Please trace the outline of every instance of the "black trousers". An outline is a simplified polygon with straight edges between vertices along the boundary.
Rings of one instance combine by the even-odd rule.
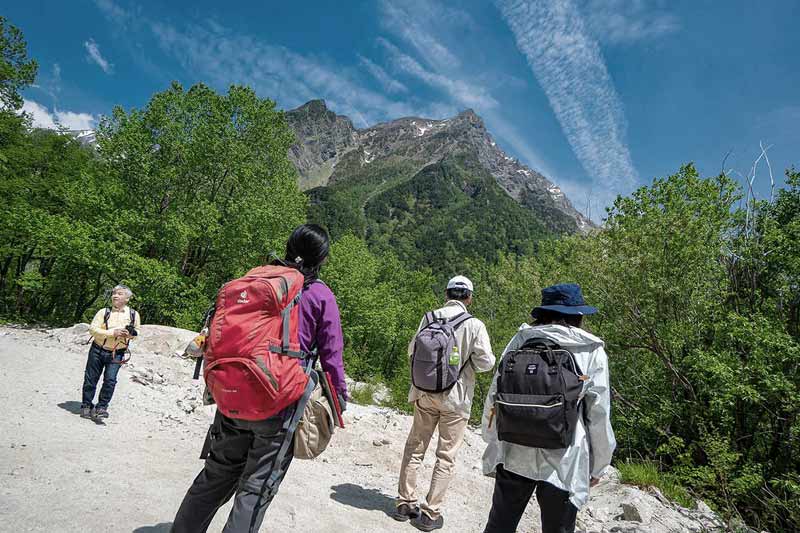
[[[569,492],[561,490],[547,482],[532,480],[505,470],[502,465],[497,465],[495,484],[490,514],[484,533],[514,533],[529,501],[535,490],[541,511],[542,533],[574,533],[578,509],[569,502]]]
[[[279,415],[262,421],[247,421],[229,418],[218,412],[209,433],[211,439],[210,450],[204,467],[188,490],[173,522],[172,533],[202,533],[206,532],[217,510],[235,494],[234,503],[224,528],[223,533],[244,533],[250,531],[258,531],[266,512],[293,457],[291,445],[281,465],[276,465],[275,461],[286,434],[284,426],[284,416]],[[261,493],[265,483],[276,468],[280,468],[280,476],[272,492]],[[285,415],[291,416],[293,409]]]

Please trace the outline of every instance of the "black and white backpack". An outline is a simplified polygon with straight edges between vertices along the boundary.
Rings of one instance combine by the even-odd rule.
[[[582,374],[573,354],[556,343],[545,338],[534,338],[526,341],[519,349],[507,353],[499,364],[495,410],[499,440],[536,448],[555,449],[567,448],[572,443],[579,414],[579,403],[584,381],[588,378]]]

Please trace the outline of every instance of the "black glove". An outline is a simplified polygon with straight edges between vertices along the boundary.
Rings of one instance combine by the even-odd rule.
[[[347,403],[342,393],[337,391],[338,392],[336,392],[340,407],[342,413],[346,410],[347,404]]]

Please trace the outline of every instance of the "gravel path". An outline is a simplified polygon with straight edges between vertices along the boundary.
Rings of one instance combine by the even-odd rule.
[[[199,404],[199,385],[191,380],[192,365],[169,354],[134,353],[132,365],[122,369],[107,423],[99,425],[78,416],[86,347],[77,343],[86,337],[59,336],[40,331],[0,328],[0,399],[8,412],[0,421],[0,531],[17,532],[30,531],[98,533],[117,532],[166,532],[185,492],[203,464],[197,459],[211,414]],[[260,531],[281,532],[364,532],[417,531],[407,523],[397,523],[386,514],[393,508],[397,471],[410,418],[385,409],[352,405],[346,413],[346,430],[337,432],[331,445],[320,459],[293,463]],[[445,531],[479,532],[488,513],[492,484],[478,469],[482,445],[478,435],[470,433],[461,454],[445,510]],[[210,531],[219,531],[230,507],[221,508]],[[421,480],[429,479],[433,452],[429,450]]]
[[[203,464],[197,459],[214,410],[201,404],[202,382],[192,380],[193,363],[175,356],[193,336],[192,332],[161,326],[143,325],[131,362],[121,370],[108,421],[102,425],[79,417],[80,393],[86,356],[87,325],[79,324],[72,328],[49,331],[0,327],[0,401],[7,409],[0,422],[0,532],[111,533],[167,533],[182,497]],[[390,519],[402,450],[412,418],[382,407],[350,405],[345,415],[346,430],[338,430],[325,454],[313,461],[295,460],[265,518],[261,532],[377,533],[418,531],[408,524]],[[716,518],[705,505],[692,512],[667,502],[660,494],[620,484],[612,474],[593,491],[589,505],[578,514],[578,530],[590,533],[657,533],[718,531]],[[480,461],[485,446],[476,431],[468,430],[458,458],[456,470],[443,511],[446,532],[481,533],[490,507],[493,482],[481,474]],[[538,533],[538,509],[533,498],[518,533]],[[434,459],[432,445],[420,474],[419,496],[425,495]],[[231,504],[220,509],[209,531],[220,532]]]

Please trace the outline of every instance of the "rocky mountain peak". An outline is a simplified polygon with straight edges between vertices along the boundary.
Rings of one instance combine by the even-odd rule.
[[[296,109],[294,111],[311,115],[318,115],[326,113],[330,113],[333,112],[329,110],[325,100],[318,99],[316,100],[310,100]]]
[[[473,109],[467,109],[457,114],[453,121],[461,121],[480,128],[485,128],[484,123],[481,117],[475,113]]]
[[[312,100],[286,114],[287,121],[297,137],[297,143],[290,148],[289,156],[301,176],[300,184],[302,188],[310,188],[326,184],[339,158],[354,146],[356,129],[349,118],[335,113],[328,108],[324,100]]]
[[[474,156],[510,197],[536,213],[550,229],[556,232],[585,231],[593,227],[592,223],[575,209],[559,187],[538,172],[506,154],[496,143],[486,128],[483,119],[469,108],[448,119],[439,120],[416,117],[405,117],[361,129],[354,128],[350,120],[329,110],[323,100],[313,100],[296,109],[287,112],[287,120],[297,136],[297,142],[288,153],[300,175],[299,182],[302,189],[344,183],[356,164],[361,169],[376,161],[401,160],[416,167],[417,171],[448,156],[459,154],[468,154]],[[337,172],[337,166],[345,157],[349,163]]]

